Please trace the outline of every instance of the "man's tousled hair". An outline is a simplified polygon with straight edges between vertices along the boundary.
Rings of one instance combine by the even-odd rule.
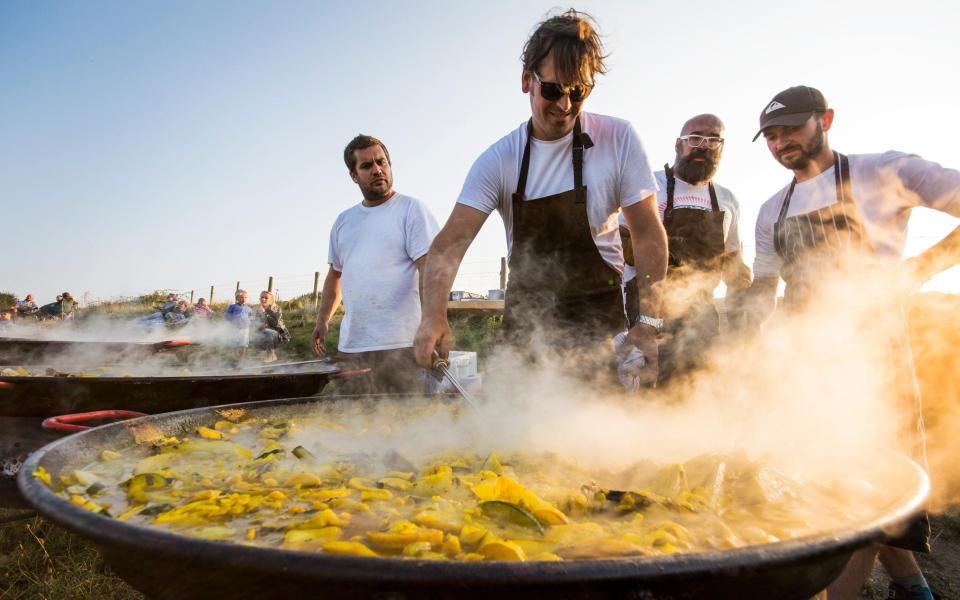
[[[383,150],[387,160],[390,164],[390,157],[389,152],[384,144],[378,138],[364,134],[359,134],[350,141],[344,150],[344,161],[350,173],[355,175],[357,159],[353,153],[357,150],[362,150],[378,144]]]
[[[567,85],[579,84],[593,86],[596,75],[606,73],[604,48],[594,20],[590,15],[571,8],[560,14],[548,18],[541,22],[525,44],[521,57],[524,70],[528,72],[535,72],[547,57],[552,55],[554,68],[559,83]]]

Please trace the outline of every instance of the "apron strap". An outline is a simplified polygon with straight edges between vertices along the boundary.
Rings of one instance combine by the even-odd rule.
[[[781,223],[785,219],[789,206],[790,201],[794,191],[797,181],[795,177],[791,181],[790,185],[787,191],[781,207],[777,221],[777,223]]]
[[[532,117],[527,124],[527,134],[524,151],[522,156],[521,167],[516,192],[521,199],[525,198],[525,191],[529,167],[530,143],[532,135]]]
[[[720,210],[717,196],[712,180],[708,182],[708,188],[709,194],[711,201],[711,205],[712,211],[716,212],[720,212]]]
[[[583,154],[585,149],[592,147],[593,143],[589,136],[581,131],[580,120],[578,116],[574,124],[573,137],[573,145],[572,152],[573,156],[574,182],[574,188],[579,191],[583,186]]]
[[[667,202],[664,217],[665,221],[668,215],[672,213],[674,208],[674,196],[676,179],[672,168],[669,164],[665,164],[664,169],[667,185]],[[715,188],[711,179],[708,183],[708,190],[711,202],[711,209],[715,212],[720,212],[720,209]]]
[[[836,190],[836,203],[843,203],[847,198],[844,189],[849,186],[849,164],[846,156],[833,151],[834,159],[835,180]],[[782,222],[785,218],[797,181],[795,176],[791,182],[783,202],[777,221]]]
[[[849,175],[843,171],[849,168],[847,157],[834,151],[834,159],[836,195],[836,201],[841,204],[845,198],[844,188],[849,179]]]
[[[583,185],[583,152],[594,145],[588,134],[582,133],[579,116],[574,123],[572,157],[574,173],[574,186],[578,191]],[[531,140],[532,136],[532,118],[527,122],[527,134],[516,191],[520,198],[525,198],[525,191],[529,170]]]
[[[664,170],[667,186],[666,192],[667,196],[667,202],[664,215],[664,220],[667,220],[669,215],[672,215],[674,207],[675,176],[672,167],[668,164],[664,164]]]

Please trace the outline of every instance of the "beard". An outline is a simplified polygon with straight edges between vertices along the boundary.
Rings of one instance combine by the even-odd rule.
[[[674,169],[677,177],[686,182],[693,185],[697,185],[712,179],[716,172],[718,167],[718,163],[707,149],[693,149],[687,156],[682,156],[678,153],[676,157]],[[702,162],[693,159],[702,158]]]
[[[775,158],[785,167],[792,170],[803,170],[819,155],[823,148],[824,144],[824,135],[821,123],[818,120],[816,132],[808,143],[804,145],[798,144],[792,144],[780,150]],[[794,159],[787,160],[782,157],[784,153],[795,150],[800,152]]]
[[[375,203],[385,200],[393,193],[392,188],[392,177],[385,177],[386,186],[381,188],[372,185],[368,186],[361,185],[360,188],[362,194],[365,200]]]

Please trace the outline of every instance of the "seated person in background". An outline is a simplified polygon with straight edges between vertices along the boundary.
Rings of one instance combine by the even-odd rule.
[[[172,308],[164,314],[164,320],[169,325],[179,324],[189,320],[188,309],[188,305],[185,300],[181,300]]]
[[[273,362],[277,360],[276,350],[282,345],[289,341],[290,335],[283,322],[281,308],[275,301],[274,296],[271,291],[262,291],[259,298],[260,303],[256,310],[259,321],[259,325],[255,333],[254,346],[265,351],[263,359],[265,363]]]
[[[10,327],[12,320],[14,308],[0,312],[0,330]]]
[[[27,294],[24,300],[17,302],[15,309],[15,312],[21,316],[29,316],[36,315],[39,311],[39,309],[35,303],[32,294]]]
[[[213,314],[213,311],[207,303],[206,298],[200,298],[196,304],[193,309],[194,317],[199,318],[205,318]]]
[[[62,295],[58,295],[55,302],[44,305],[39,308],[39,317],[48,319],[58,318],[60,313],[60,307],[63,297]]]
[[[246,305],[248,294],[246,290],[238,289],[235,295],[236,302],[228,307],[224,315],[224,319],[235,327],[236,331],[234,342],[236,362],[237,367],[245,356],[246,350],[249,344],[249,331],[252,318],[252,311],[251,307]]]
[[[64,319],[70,318],[73,314],[76,303],[69,292],[65,292],[61,295],[59,318]]]
[[[56,301],[52,303],[40,307],[39,314],[42,318],[53,319],[64,319],[68,318],[72,315],[75,304],[75,302],[69,292],[64,292],[56,297]]]
[[[178,299],[177,294],[172,292],[167,295],[166,299],[159,309],[164,316],[169,312],[177,307],[178,303]]]

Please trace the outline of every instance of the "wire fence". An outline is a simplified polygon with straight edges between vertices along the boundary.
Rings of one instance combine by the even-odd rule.
[[[155,290],[153,294],[163,296],[173,293],[180,299],[195,303],[202,297],[210,303],[231,302],[237,289],[247,290],[251,297],[257,297],[262,290],[272,291],[277,301],[286,301],[302,297],[313,298],[322,290],[326,269],[322,271],[302,274],[246,276],[230,281],[218,281],[205,286],[192,289],[165,288]],[[506,258],[489,260],[465,262],[461,264],[452,289],[470,292],[484,297],[491,290],[503,289],[501,283],[505,276]],[[125,303],[138,300],[144,296],[119,296],[108,298],[96,298],[86,293],[80,305],[92,305],[114,303]]]

